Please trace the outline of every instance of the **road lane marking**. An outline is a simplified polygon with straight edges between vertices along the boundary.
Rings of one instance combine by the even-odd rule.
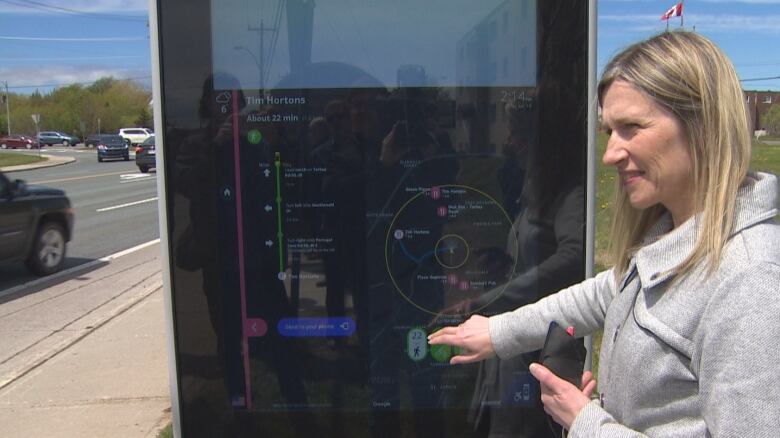
[[[145,178],[149,178],[151,175],[144,173],[133,173],[131,174],[121,174],[120,176],[120,180],[132,180]]]
[[[152,175],[148,173],[135,173],[133,174],[124,174],[120,175],[120,184],[124,184],[137,182],[150,181],[156,181],[156,175]]]
[[[140,178],[125,180],[119,182],[120,185],[127,184],[142,182],[156,182],[156,177],[151,177],[153,178]]]
[[[156,201],[158,200],[158,197],[152,197],[154,198],[150,198],[142,200],[124,204],[109,207],[98,209],[97,208],[96,212],[103,212],[117,209],[149,202]]]
[[[40,181],[28,182],[28,184],[49,184],[53,183],[70,181],[86,179],[101,177],[106,176],[119,175],[126,174],[127,170],[124,171],[107,173],[92,175],[76,177]]]
[[[143,243],[131,248],[124,250],[118,252],[102,258],[98,261],[106,262],[140,250],[158,243],[161,242],[159,238]]]
[[[41,277],[26,283],[9,288],[0,292],[0,298],[4,297],[37,285],[64,277],[76,272],[94,267],[114,260],[118,258],[143,249],[156,244],[160,243],[160,238],[155,239],[101,258],[57,272],[47,276]]]

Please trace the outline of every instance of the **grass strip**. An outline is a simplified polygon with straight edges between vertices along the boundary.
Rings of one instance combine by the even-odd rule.
[[[19,153],[5,152],[0,152],[0,167],[14,166],[34,163],[49,160],[45,157],[40,157],[36,155],[32,155]]]

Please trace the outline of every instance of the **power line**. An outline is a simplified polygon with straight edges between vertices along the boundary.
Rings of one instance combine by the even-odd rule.
[[[3,43],[3,47],[8,46],[8,48],[14,46],[23,49],[25,53],[30,53],[31,50],[42,53],[55,52],[56,55],[64,55],[71,53],[79,55],[83,55],[85,52],[90,53],[95,53],[94,48],[76,44],[54,44],[50,42],[42,41],[27,41],[5,40]],[[5,52],[3,55],[6,56]]]
[[[771,80],[780,79],[780,76],[775,76],[777,77],[770,77],[758,78],[742,79],[739,81],[743,82],[758,81]]]
[[[57,61],[69,61],[92,60],[126,59],[139,58],[149,58],[149,56],[137,55],[118,55],[114,56],[99,56],[77,57],[53,57],[31,58],[0,58],[0,62],[24,62]]]
[[[99,81],[100,79],[93,81],[78,82],[64,83],[46,84],[34,85],[20,85],[6,87],[9,89],[32,88],[58,87],[74,85],[88,85],[93,84]],[[120,78],[112,78],[118,81],[122,81],[129,80],[133,81],[146,79],[150,79],[152,76],[140,76],[142,77]]]
[[[148,19],[144,17],[89,12],[52,5],[31,0],[0,0],[2,2],[18,6],[49,12],[63,13],[65,14],[82,16],[82,17],[88,18],[114,20],[123,21],[142,22],[147,23]]]
[[[26,37],[4,36],[0,36],[0,40],[32,41],[48,41],[71,42],[110,42],[133,41],[144,41],[148,39],[145,37],[106,37],[84,38],[65,38],[43,37]]]

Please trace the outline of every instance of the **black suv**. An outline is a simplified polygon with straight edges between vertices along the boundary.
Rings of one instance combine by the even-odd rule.
[[[39,186],[27,186],[23,180],[11,181],[0,171],[0,264],[6,264],[25,261],[30,270],[39,275],[48,275],[60,269],[65,259],[66,243],[71,240],[73,223],[73,210],[69,199],[62,190]]]

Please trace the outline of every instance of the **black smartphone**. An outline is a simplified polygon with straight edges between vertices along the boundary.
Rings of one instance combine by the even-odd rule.
[[[545,342],[540,355],[539,362],[561,378],[568,381],[579,388],[581,385],[581,378],[585,362],[586,354],[586,350],[581,339],[574,338],[573,329],[569,332],[553,321],[549,326]]]

